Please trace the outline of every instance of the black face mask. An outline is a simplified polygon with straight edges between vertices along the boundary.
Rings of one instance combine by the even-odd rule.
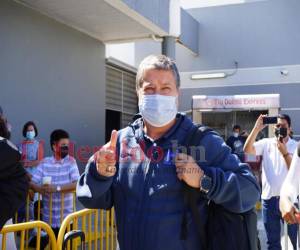
[[[60,147],[60,151],[59,151],[61,159],[64,159],[69,153],[69,146],[65,145],[64,145]]]
[[[287,135],[287,128],[276,128],[275,130],[275,134],[277,138],[282,137],[280,138],[285,138]]]

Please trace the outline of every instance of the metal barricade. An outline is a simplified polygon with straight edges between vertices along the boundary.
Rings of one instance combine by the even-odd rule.
[[[11,250],[6,248],[6,235],[9,233],[16,233],[20,232],[20,239],[18,243],[19,247],[17,248],[21,250],[28,249],[28,246],[25,240],[25,236],[28,231],[30,230],[37,229],[37,239],[36,250],[40,250],[41,233],[42,231],[46,232],[49,238],[49,244],[48,242],[49,249],[54,250],[58,249],[57,248],[57,244],[55,236],[50,226],[44,222],[40,221],[31,221],[33,222],[28,222],[9,225],[4,226],[0,233],[2,236],[1,250]]]
[[[60,219],[61,225],[57,241],[57,249],[61,250],[65,233],[70,231],[79,229],[85,233],[87,249],[113,250],[117,247],[116,230],[114,208],[108,211],[104,210],[88,209],[84,209],[76,212],[76,196],[75,192],[72,192],[73,196],[73,212],[64,218],[64,202],[66,193],[61,193],[61,198]],[[43,225],[47,225],[48,229],[50,228],[52,234],[51,226],[53,221],[52,214],[53,208],[52,204],[54,195],[50,194],[49,199],[49,224],[39,221],[44,218],[41,218],[42,200],[42,195],[38,194],[37,207],[37,217],[38,221],[35,221],[29,222],[30,218],[29,214],[30,204],[29,194],[26,203],[26,210],[25,223],[16,224],[5,227],[5,228],[15,226],[20,229],[20,225],[27,225],[28,230],[22,230],[20,239],[17,240],[24,243],[24,247],[22,249],[26,250],[29,249],[29,229],[33,228],[33,226],[29,227],[28,225],[41,225],[36,223],[43,223]],[[77,249],[79,242],[78,240],[74,240],[74,244],[72,245],[72,249]],[[39,232],[37,245],[38,247],[40,243],[40,232]],[[16,214],[15,219],[16,223],[18,220],[18,214]],[[67,248],[71,250],[71,245],[69,242]]]
[[[39,192],[37,195],[38,199],[36,200],[37,204],[37,212],[36,210],[37,217],[35,218],[31,218],[30,213],[31,213],[30,209],[34,209],[29,206],[31,202],[29,192],[26,199],[25,208],[25,214],[24,221],[21,221],[21,223],[26,222],[37,220],[38,221],[43,220],[43,218],[41,218],[42,200],[42,196]],[[73,202],[72,200],[73,206],[73,212],[77,211],[76,210],[76,195],[75,191],[70,192],[60,193],[61,196],[60,219],[61,224],[65,216],[64,215],[65,204],[64,200],[66,193],[72,193],[73,197]],[[53,205],[53,196],[52,192],[49,196],[49,205],[48,203],[49,209],[49,219],[48,223],[51,227],[53,219],[52,217]],[[25,249],[29,249],[28,245],[29,241],[29,231],[28,229],[25,233]],[[14,223],[18,222],[20,218],[18,212],[17,212],[14,219]]]
[[[31,220],[41,220],[42,196],[39,192],[38,194],[37,204],[37,218],[30,218],[30,203],[31,203],[30,199],[30,195],[28,193],[25,205],[25,216],[24,221],[20,221],[23,222],[28,222]],[[77,211],[76,210],[76,192],[74,191],[70,192],[68,192],[60,193],[61,197],[60,221],[62,222],[64,218],[63,219],[64,203],[64,198],[66,193],[72,193],[73,195],[73,212]],[[52,206],[53,194],[50,194],[49,202],[48,207],[49,205],[49,215],[50,223],[49,223],[51,226],[52,218]],[[16,223],[20,220],[19,215],[17,211],[14,218],[14,222]]]
[[[62,246],[65,234],[70,231],[79,229],[85,233],[87,249],[114,250],[116,249],[116,228],[114,218],[114,207],[110,211],[91,209],[84,209],[73,213],[67,216],[63,222],[60,229],[57,241],[58,250],[62,250]],[[71,247],[70,241],[67,246],[67,249],[77,249],[80,243],[75,239]]]
[[[73,212],[77,211],[76,210],[76,192],[74,191],[72,192],[62,192],[60,193],[61,197],[60,214],[60,223],[62,223],[64,219],[65,200],[65,195],[68,193],[72,193],[73,197],[73,202],[72,200],[73,206]],[[52,222],[53,218],[52,214],[53,208],[52,210],[53,200],[53,195],[51,192],[49,200],[49,224],[52,225]]]

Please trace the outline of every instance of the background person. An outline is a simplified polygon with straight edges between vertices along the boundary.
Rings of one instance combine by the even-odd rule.
[[[280,209],[283,219],[289,224],[293,224],[297,223],[300,224],[300,217],[299,210],[294,204],[297,199],[299,195],[300,175],[300,142],[296,151],[295,153],[294,153],[290,168],[286,178],[282,186],[280,196]]]
[[[256,142],[255,142],[257,135],[268,125],[264,125],[263,120],[264,115],[260,115],[255,124],[255,125],[247,139],[244,148],[245,153],[260,156],[262,156],[262,208],[263,220],[267,238],[268,250],[281,249],[281,245],[280,241],[281,237],[281,224],[282,220],[279,208],[279,198],[282,185],[286,177],[291,164],[292,156],[297,146],[297,142],[289,137],[291,126],[291,120],[289,116],[285,114],[278,115],[277,123],[274,127],[274,131],[277,136],[270,138],[265,138]],[[288,225],[288,233],[294,248],[296,249],[297,235],[297,225]],[[286,134],[284,135],[279,133],[281,128],[285,128]]]
[[[76,183],[79,177],[78,167],[75,159],[69,155],[69,144],[70,146],[69,134],[64,130],[59,129],[53,131],[50,136],[50,144],[53,152],[53,156],[47,157],[42,160],[38,166],[32,177],[31,188],[37,192],[41,193],[43,196],[43,220],[47,223],[51,226],[56,236],[57,236],[60,228],[61,222],[66,216],[73,212],[73,196],[72,191],[74,191],[76,187]],[[64,203],[63,218],[61,218],[61,193],[65,193],[64,198]],[[50,195],[52,193],[52,212],[49,207]],[[50,212],[52,215],[52,223],[50,224]]]
[[[36,138],[38,135],[38,131],[37,127],[33,121],[28,121],[23,127],[22,134],[24,138],[24,139],[18,146],[18,148],[22,155],[22,159],[23,165],[28,172],[32,175],[36,169],[36,168],[39,163],[39,161],[43,159],[43,145]]]
[[[12,218],[25,199],[28,191],[29,184],[29,180],[24,169],[20,163],[21,155],[16,147],[13,143],[9,141],[10,134],[7,127],[6,119],[2,116],[0,116],[0,205],[0,232],[5,224],[7,225],[12,223]],[[9,233],[7,236],[7,249],[16,249],[14,238],[14,233]],[[0,236],[0,249],[2,246],[2,239]]]
[[[7,121],[7,119],[4,114],[3,108],[0,106],[0,118],[1,118],[5,121],[6,125],[6,128],[8,132],[7,132],[8,134],[9,139],[11,136],[11,132],[12,128],[11,124]]]
[[[244,161],[244,149],[243,151],[244,144],[246,140],[246,135],[244,132],[242,137],[241,133],[241,129],[240,125],[234,125],[232,131],[232,135],[227,139],[226,143],[231,149],[233,154],[237,155],[242,162]]]
[[[18,148],[21,153],[22,157],[21,156],[22,163],[24,167],[31,177],[33,175],[39,162],[39,161],[43,159],[43,145],[36,138],[38,135],[38,131],[37,127],[33,121],[29,121],[24,124],[22,132],[24,139],[18,146]],[[34,220],[34,206],[33,202],[39,198],[30,190],[29,216],[29,220]],[[18,212],[18,222],[23,222],[26,218],[26,199],[25,204]]]

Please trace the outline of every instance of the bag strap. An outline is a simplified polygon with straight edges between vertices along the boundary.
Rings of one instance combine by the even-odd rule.
[[[188,147],[193,146],[198,146],[199,142],[203,139],[204,136],[210,132],[214,132],[212,131],[214,130],[206,126],[197,124],[194,124],[193,128],[191,129],[186,137],[185,142],[184,140],[184,145]]]
[[[184,182],[183,183],[183,189],[184,209],[182,217],[181,230],[181,239],[186,240],[188,232],[187,231],[187,212],[189,208],[192,213],[193,218],[195,222],[197,232],[200,244],[201,244],[201,249],[207,249],[206,238],[206,233],[204,230],[204,224],[202,221],[201,217],[197,203],[199,196],[200,198],[199,190],[191,187]],[[187,135],[184,144],[187,148],[187,153],[190,154],[189,149],[191,146],[195,146],[199,145],[199,143],[207,133],[213,131],[213,130],[205,126],[199,125],[194,125]]]

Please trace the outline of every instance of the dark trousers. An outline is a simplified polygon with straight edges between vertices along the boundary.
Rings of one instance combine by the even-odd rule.
[[[263,200],[262,203],[263,220],[266,233],[267,237],[267,240],[268,250],[281,250],[281,224],[282,220],[281,213],[279,209],[279,197],[272,197],[271,199],[267,200]],[[288,234],[294,248],[295,249],[297,249],[297,230],[298,224],[293,224],[295,225],[288,225]]]

